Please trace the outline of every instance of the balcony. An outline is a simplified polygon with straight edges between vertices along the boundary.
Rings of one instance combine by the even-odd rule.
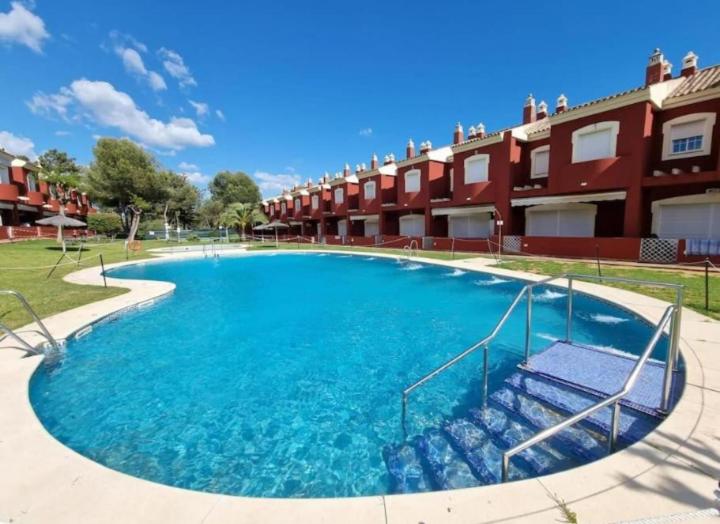
[[[65,209],[66,214],[78,214],[78,208],[77,204],[73,202],[70,202],[66,204]]]
[[[0,184],[0,200],[4,201],[17,202],[19,194],[17,185],[12,184]]]
[[[46,204],[45,203],[44,209],[51,212],[58,213],[60,205],[58,200],[50,198]]]
[[[26,195],[28,199],[27,201],[28,205],[41,206],[45,204],[44,196],[42,192],[38,191],[28,191]]]

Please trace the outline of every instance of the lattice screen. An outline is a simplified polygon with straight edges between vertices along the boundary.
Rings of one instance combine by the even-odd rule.
[[[639,257],[639,261],[643,262],[662,263],[673,263],[677,262],[678,248],[678,239],[665,239],[643,238],[641,241]]]
[[[515,236],[511,235],[503,237],[503,250],[506,252],[521,252],[522,244],[522,236]]]

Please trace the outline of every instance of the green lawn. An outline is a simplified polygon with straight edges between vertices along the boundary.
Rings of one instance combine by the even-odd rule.
[[[720,319],[720,273],[716,272],[710,274],[709,285],[709,310],[705,311],[705,284],[704,273],[698,272],[646,268],[638,267],[601,265],[602,276],[623,277],[633,279],[672,283],[684,285],[684,306],[714,318]],[[589,274],[597,275],[597,268],[595,264],[579,262],[560,262],[516,259],[504,262],[499,266],[506,269],[524,271],[548,275],[556,275],[566,273]],[[670,289],[619,283],[606,283],[606,285],[626,289],[665,300],[670,302],[674,300],[674,290]]]
[[[58,312],[123,293],[123,288],[108,288],[70,284],[62,280],[63,276],[79,268],[74,264],[63,265],[57,268],[50,278],[46,278],[49,269],[34,269],[45,266],[51,266],[56,263],[62,253],[58,245],[52,240],[33,240],[7,244],[0,244],[0,289],[12,289],[22,293],[42,318]],[[112,243],[97,243],[93,241],[86,243],[82,253],[81,267],[99,266],[99,259],[96,255],[102,253],[106,264],[125,260],[124,242],[119,240]],[[30,322],[30,318],[14,299],[0,296],[0,321],[11,327],[17,327]],[[162,241],[145,241],[143,245],[143,251],[136,254],[129,254],[131,259],[148,258],[145,249],[167,245]],[[68,254],[77,259],[77,247],[68,246]],[[4,268],[24,268],[18,271]]]

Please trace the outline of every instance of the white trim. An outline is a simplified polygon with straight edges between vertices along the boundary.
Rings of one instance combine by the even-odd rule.
[[[422,175],[420,169],[411,169],[404,173],[403,177],[404,183],[404,193],[416,193],[421,191],[422,187]],[[413,191],[408,190],[407,186],[408,186],[407,180],[409,175],[417,175],[418,182],[417,186],[417,190],[411,190]]]
[[[379,215],[377,214],[373,214],[371,215],[360,215],[350,216],[350,220],[353,221],[368,221],[372,222],[375,221],[379,221]]]
[[[466,158],[464,161],[464,167],[463,180],[465,185],[486,182],[489,180],[490,162],[490,155],[483,153],[481,154],[475,154]],[[468,181],[468,164],[473,162],[484,162],[485,166],[485,171],[483,180]]]
[[[495,206],[491,205],[485,205],[483,206],[473,206],[457,207],[435,208],[431,209],[431,216],[464,216],[477,214],[491,212],[495,211]]]
[[[586,159],[578,159],[577,141],[581,136],[606,130],[610,130],[612,138],[611,141],[609,156],[603,158],[612,158],[616,156],[617,144],[617,137],[619,133],[620,123],[619,121],[602,121],[582,127],[572,132],[572,163],[576,163],[595,160],[600,158]]]
[[[23,211],[33,212],[37,212],[39,211],[37,207],[20,204],[17,204],[17,209]]]
[[[530,179],[536,179],[547,178],[549,175],[549,159],[550,145],[545,145],[536,148],[532,150],[530,154],[531,162]],[[535,173],[536,155],[544,152],[548,152],[548,167],[546,172],[539,174]]]
[[[621,200],[626,200],[626,191],[617,191],[613,192],[576,194],[572,195],[552,196],[545,196],[521,198],[511,199],[511,207],[529,206],[545,204],[553,204],[576,203]]]
[[[662,160],[669,160],[681,158],[687,158],[710,155],[711,149],[713,128],[716,122],[717,114],[713,112],[704,112],[700,113],[693,113],[680,116],[663,123],[662,130],[663,135]],[[672,153],[672,126],[693,122],[704,120],[703,139],[702,149],[687,152],[677,153]]]
[[[502,142],[504,138],[504,131],[487,136],[481,139],[472,139],[464,143],[452,146],[453,153],[458,153],[476,149],[489,145]]]

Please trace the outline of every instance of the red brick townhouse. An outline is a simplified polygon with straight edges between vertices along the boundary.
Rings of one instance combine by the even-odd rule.
[[[484,249],[490,239],[513,251],[564,256],[600,256],[614,258],[671,261],[690,256],[720,256],[720,126],[715,124],[720,112],[720,65],[699,69],[697,56],[690,52],[683,59],[680,74],[673,77],[669,63],[658,49],[650,56],[642,86],[572,107],[561,94],[551,115],[546,104],[529,96],[524,103],[522,124],[487,134],[482,123],[469,128],[467,137],[458,123],[451,145],[436,148],[424,141],[417,155],[412,140],[407,144],[405,158],[397,162],[390,154],[380,167],[374,154],[369,171],[361,165],[352,175],[347,165],[343,175],[329,181],[331,206],[315,224],[318,237],[339,236],[348,244],[360,238],[380,240],[397,236],[417,238],[428,248]],[[311,195],[319,191],[316,185],[307,189]]]
[[[35,228],[35,221],[41,218],[58,214],[60,206],[58,199],[58,195],[63,189],[40,180],[40,167],[36,164],[14,156],[0,149],[0,230],[0,238],[6,238],[11,236],[12,228],[19,233],[25,228]],[[70,201],[66,206],[66,214],[81,219],[88,214],[96,212],[86,194],[80,193],[72,188]]]

